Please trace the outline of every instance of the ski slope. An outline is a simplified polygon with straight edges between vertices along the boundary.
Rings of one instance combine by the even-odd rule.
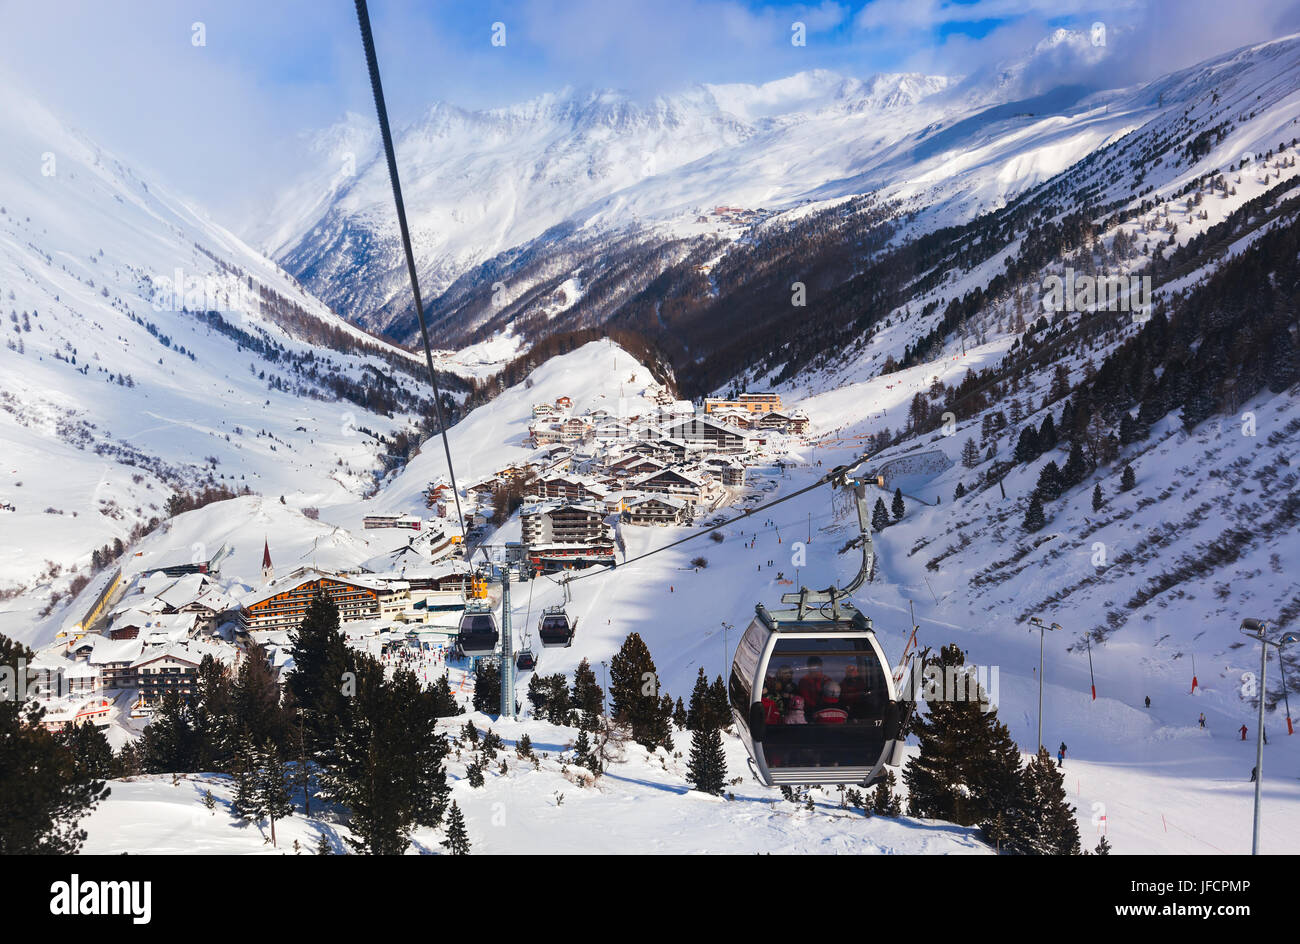
[[[1242,674],[1258,670],[1258,650],[1237,646],[1237,623],[1270,596],[1294,585],[1297,548],[1285,541],[1242,563],[1233,599],[1209,608],[1205,585],[1149,602],[1093,651],[1098,698],[1091,700],[1087,652],[1078,644],[1102,607],[1144,583],[1143,573],[1119,570],[1082,596],[1036,610],[1067,630],[1047,637],[1043,735],[1048,748],[1067,743],[1066,784],[1087,849],[1097,844],[1102,815],[1116,854],[1240,854],[1250,847],[1254,714],[1239,692]],[[595,789],[578,788],[555,770],[522,771],[511,755],[511,774],[476,791],[459,781],[454,788],[479,851],[686,852],[973,851],[969,831],[909,821],[861,820],[837,807],[834,790],[814,791],[820,810],[809,817],[750,779],[738,740],[726,738],[730,777],[740,777],[734,804],[686,794],[683,759],[634,757],[612,769]],[[584,657],[598,673],[630,632],[640,633],[655,659],[663,691],[687,699],[700,666],[710,678],[728,671],[729,655],[758,602],[772,603],[799,583],[818,588],[851,577],[857,558],[838,552],[857,528],[846,508],[836,517],[829,489],[819,489],[724,529],[724,540],[692,542],[613,571],[587,571],[571,584],[578,633],[570,649],[540,649],[537,672],[571,674]],[[1036,550],[1016,578],[990,592],[965,586],[970,575],[1010,552],[1020,533],[977,517],[973,504],[999,505],[992,495],[970,496],[959,510],[950,501],[952,485],[966,471],[959,463],[917,490],[943,498],[934,508],[909,500],[905,519],[875,537],[880,571],[857,596],[891,660],[899,658],[910,631],[909,606],[914,607],[921,646],[961,645],[972,663],[997,667],[999,715],[1026,753],[1033,748],[1036,722],[1038,641],[1019,612],[1052,588],[1078,580],[1092,549],[1054,555],[1050,544]],[[315,552],[321,565],[339,566],[371,556],[384,532],[358,532],[329,520],[354,517],[367,505],[398,510],[404,503],[382,493],[372,502],[321,508],[321,522],[311,522],[275,502],[246,498],[183,515],[173,525],[176,541],[200,539],[208,528],[237,549],[230,573],[255,567],[267,531],[278,567],[305,561]],[[623,375],[627,355],[598,342],[550,361],[534,373],[534,384],[508,390],[457,427],[467,439],[466,462],[490,465],[516,455],[512,432],[534,401],[561,389],[588,404],[612,392],[608,378]],[[169,834],[140,827],[141,812],[195,825],[213,851],[263,851],[260,835],[198,808],[188,781],[178,788],[154,779],[126,786],[91,819],[89,851],[166,848]],[[1280,710],[1269,713],[1270,744],[1265,753],[1265,852],[1300,849],[1300,743],[1286,736]],[[822,429],[865,430],[930,384],[930,375],[918,370],[875,379],[841,400],[826,394],[801,403]],[[1150,498],[1149,474],[1179,465],[1218,443],[1221,464],[1267,445],[1222,433],[1212,427],[1187,438],[1170,431],[1134,461],[1140,487],[1127,494],[1105,485],[1115,512]],[[859,451],[852,443],[808,449],[785,478],[757,469],[751,482],[774,487],[765,500],[795,491]],[[562,587],[545,577],[511,587],[515,650],[522,648],[545,606],[562,602]],[[942,534],[954,515],[974,518],[972,543],[935,573],[925,568],[926,553],[908,553],[922,537]],[[555,751],[577,734],[527,719],[493,725],[509,741],[526,730],[540,750]],[[1049,528],[1068,533],[1090,516],[1091,481],[1064,499]],[[623,528],[629,558],[669,543],[692,529]],[[1118,550],[1126,532],[1154,527],[1165,515],[1158,502],[1109,532],[1098,532]],[[1278,398],[1255,405],[1263,429],[1294,419],[1299,407]],[[1191,530],[1157,559],[1166,563],[1204,537]],[[284,833],[314,844],[317,826],[303,822]],[[415,464],[440,452],[429,444],[409,472],[422,485],[430,471]],[[965,430],[925,447],[959,450]],[[796,542],[803,542],[808,564],[797,572],[790,562]],[[518,696],[526,711],[527,672],[518,674]],[[1197,656],[1198,691],[1190,695],[1192,655]],[[1268,565],[1269,553],[1282,555],[1281,574]],[[1236,730],[1247,722],[1252,740],[1243,744]],[[689,566],[696,554],[710,561],[702,570]],[[389,488],[416,492],[399,477]],[[463,671],[451,669],[453,686],[462,686]],[[416,845],[437,852],[432,835]]]

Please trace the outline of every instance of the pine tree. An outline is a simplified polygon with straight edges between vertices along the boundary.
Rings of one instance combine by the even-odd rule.
[[[1131,465],[1125,465],[1121,478],[1121,491],[1129,491],[1136,487],[1136,482],[1135,474]]]
[[[459,705],[451,688],[445,671],[435,682],[431,690],[434,708],[437,717],[452,717],[463,713],[463,708]],[[530,681],[529,691],[532,692],[532,686],[536,679],[535,674]]]
[[[732,722],[730,701],[727,689],[721,675],[717,675],[710,687],[709,698],[713,715],[719,728],[725,730],[729,728]]]
[[[1014,455],[1017,462],[1027,464],[1035,460],[1043,452],[1040,447],[1037,433],[1031,424],[1023,429],[1017,442]]]
[[[486,659],[479,659],[475,671],[475,687],[472,702],[475,711],[494,716],[500,714],[501,698],[501,673],[499,665]]]
[[[258,765],[259,759],[256,749],[246,736],[241,742],[233,761],[236,792],[232,807],[238,818],[256,823],[264,816],[260,801],[258,774]]]
[[[1099,483],[1096,483],[1092,495],[1092,508],[1094,512],[1099,512],[1104,506],[1104,497]]]
[[[1046,452],[1052,450],[1057,445],[1057,434],[1054,421],[1050,411],[1045,417],[1038,431],[1038,441],[1040,452]]]
[[[888,511],[884,503],[882,498],[878,498],[873,509],[872,518],[872,529],[876,532],[880,532],[884,530],[889,526],[890,522]]]
[[[979,465],[981,460],[979,449],[973,438],[968,438],[963,446],[961,453],[961,460],[964,467],[971,469]]]
[[[892,505],[892,514],[894,522],[901,521],[905,513],[905,507],[901,487],[895,489]]]
[[[330,598],[322,592],[313,597],[303,621],[297,629],[289,632],[294,654],[294,668],[286,681],[305,717],[310,750],[317,752],[329,749],[337,737],[340,720],[345,716],[348,699],[343,692],[343,681],[348,668],[348,652],[340,631],[338,609]]]
[[[260,768],[257,775],[257,804],[270,823],[272,845],[277,846],[275,825],[277,820],[285,818],[292,814],[293,808],[285,782],[286,776],[285,766],[271,745],[262,752]]]
[[[329,840],[328,836],[323,832],[319,833],[315,849],[315,855],[332,855],[334,852],[333,847]]]
[[[1056,363],[1048,396],[1049,402],[1055,402],[1066,396],[1069,391],[1069,371],[1064,363]]]
[[[190,772],[196,769],[199,752],[198,738],[190,703],[176,691],[167,691],[162,697],[142,738],[142,762],[150,773]]]
[[[477,758],[467,765],[466,772],[466,777],[467,781],[471,787],[476,789],[484,786],[485,782],[483,771],[483,763]]]
[[[1140,438],[1140,431],[1137,423],[1126,409],[1121,416],[1119,430],[1119,438],[1121,445],[1128,445],[1136,441]]]
[[[453,800],[448,813],[444,840],[440,843],[452,855],[466,855],[470,853],[470,844],[464,819],[457,803]]]
[[[79,782],[88,782],[96,780],[107,780],[117,776],[117,764],[111,747],[104,733],[97,725],[87,724],[68,724],[59,735],[59,739],[70,753],[73,761],[75,774]]]
[[[724,791],[727,771],[724,751],[720,731],[715,727],[696,729],[692,735],[692,745],[688,765],[688,779],[696,790],[710,794],[719,795]]]
[[[409,670],[399,670],[388,680],[383,666],[372,657],[350,649],[349,668],[356,676],[356,694],[348,699],[337,742],[324,758],[320,774],[321,792],[349,810],[350,846],[366,854],[400,854],[408,847],[415,826],[438,826],[445,812],[448,789],[443,763],[448,750],[446,739],[436,731],[437,716],[432,696]]]
[[[563,673],[556,673],[543,679],[547,686],[545,719],[553,724],[564,725],[571,725],[573,721],[573,713],[569,706],[569,694],[567,681]]]
[[[1070,452],[1062,472],[1062,484],[1067,488],[1075,486],[1081,483],[1088,472],[1087,463],[1084,457],[1082,446],[1077,440],[1071,444]]]
[[[604,694],[588,661],[585,657],[575,670],[574,680],[570,695],[570,706],[579,713],[580,726],[594,731],[603,710]]]
[[[1112,847],[1105,835],[1103,835],[1100,840],[1093,853],[1100,856],[1103,855],[1109,855]]]
[[[198,741],[198,755],[195,769],[205,771],[227,771],[238,741],[238,730],[234,723],[233,684],[230,672],[224,664],[208,654],[203,657],[196,674],[194,704],[194,724]]]
[[[1032,497],[1023,522],[1023,528],[1026,532],[1033,533],[1042,529],[1046,523],[1042,502],[1036,490]]]
[[[709,684],[704,670],[702,666],[697,670],[697,677],[691,694],[689,707],[687,713],[686,729],[692,731],[700,730],[712,724],[712,706],[709,696]]]
[[[1080,851],[1080,840],[1074,808],[1067,803],[1062,774],[1045,748],[1041,748],[1036,757],[1023,769],[1018,805],[1006,844],[1013,852],[1036,855],[1077,855]]]
[[[637,633],[630,633],[611,661],[609,669],[610,690],[613,718],[630,726],[632,738],[649,750],[662,746],[671,750],[671,719],[674,703],[658,691],[658,673],[647,646]]]
[[[251,646],[245,653],[231,692],[232,720],[235,728],[246,732],[255,743],[280,745],[286,742],[286,721],[281,710],[280,699],[280,688],[264,651],[260,646]]]
[[[959,481],[956,486],[954,492],[954,500],[960,499],[967,493],[963,483]]]
[[[1042,467],[1034,493],[1039,496],[1045,501],[1053,500],[1061,494],[1062,486],[1061,473],[1055,461],[1050,461]]]
[[[991,712],[984,715],[981,736],[982,750],[974,766],[971,777],[973,785],[972,792],[980,798],[980,825],[987,842],[999,848],[1007,841],[1008,831],[1015,821],[1020,805],[1020,793],[1022,782],[1020,749],[1011,736],[1009,729]]]
[[[599,773],[599,766],[593,753],[587,729],[580,729],[579,734],[574,746],[574,763],[590,770],[594,773]]]
[[[80,820],[111,793],[103,780],[88,778],[89,766],[81,766],[57,735],[39,725],[45,710],[34,701],[12,697],[0,698],[0,855],[76,854],[85,841],[86,831],[77,827]],[[32,659],[32,651],[0,634],[0,666],[11,679],[18,679]]]
[[[681,698],[679,696],[675,704],[673,715],[673,722],[676,727],[686,729],[688,724],[689,716]]]
[[[893,792],[896,782],[896,778],[892,770],[886,768],[885,776],[879,780],[872,794],[872,801],[870,810],[872,815],[893,818],[900,816],[902,812],[901,801]]]
[[[948,820],[965,826],[985,823],[1006,805],[1006,794],[1017,782],[1019,755],[1004,725],[998,723],[995,710],[988,710],[987,693],[981,690],[959,647],[952,644],[926,660],[927,685],[932,677],[939,690],[926,694],[927,715],[913,720],[912,727],[921,749],[904,767],[904,780],[909,790],[909,810],[912,815]]]

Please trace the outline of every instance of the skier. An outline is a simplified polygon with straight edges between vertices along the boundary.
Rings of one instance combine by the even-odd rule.
[[[1146,695],[1145,700],[1145,706],[1146,708],[1150,708],[1151,702],[1150,697]]]
[[[1204,729],[1206,725],[1206,715],[1202,712],[1199,716],[1199,727]]]
[[[1247,727],[1244,723],[1240,728],[1241,740],[1245,741],[1247,737]]]
[[[1250,782],[1254,783],[1257,779],[1257,767],[1252,767],[1251,775],[1250,778]]]
[[[1063,766],[1063,759],[1068,748],[1063,740],[1058,749],[1058,768]]]

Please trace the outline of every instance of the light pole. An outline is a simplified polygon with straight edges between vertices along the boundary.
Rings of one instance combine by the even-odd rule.
[[[500,696],[500,708],[502,718],[517,719],[515,696],[515,669],[513,654],[510,588],[511,576],[511,568],[507,563],[502,569],[502,610],[501,661],[499,675],[501,689]]]
[[[1040,629],[1040,660],[1038,672],[1038,702],[1037,745],[1036,754],[1041,751],[1043,746],[1042,737],[1042,710],[1044,642],[1045,631],[1063,629],[1058,623],[1052,623],[1049,627],[1038,616],[1030,617],[1030,623]]]
[[[1256,753],[1254,811],[1252,845],[1252,855],[1259,855],[1262,805],[1262,775],[1264,715],[1264,706],[1266,691],[1266,670],[1268,645],[1277,649],[1280,662],[1282,646],[1297,641],[1297,634],[1293,632],[1285,633],[1276,643],[1265,636],[1267,621],[1254,619],[1244,619],[1239,630],[1249,637],[1261,642],[1261,665],[1258,694],[1259,703],[1257,725],[1257,749]]]
[[[729,647],[727,641],[727,634],[733,627],[733,625],[724,621],[721,624],[723,632],[724,642],[724,660],[722,674],[724,679],[729,677]]]

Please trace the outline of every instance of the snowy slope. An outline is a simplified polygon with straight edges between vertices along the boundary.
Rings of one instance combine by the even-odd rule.
[[[418,378],[397,366],[420,361],[341,320],[270,261],[58,120],[31,100],[0,89],[0,118],[7,130],[0,154],[0,295],[6,344],[0,351],[0,465],[0,499],[17,507],[0,518],[0,590],[64,582],[72,568],[85,568],[92,549],[130,535],[133,528],[159,515],[171,493],[213,485],[293,496],[299,507],[364,491],[371,485],[383,446],[370,435],[407,427],[411,417],[381,414],[336,397],[339,377],[366,389],[384,385],[375,376],[392,376],[391,400],[413,406],[428,396]],[[334,349],[320,341],[332,331]]]
[[[1138,570],[1122,565],[1053,606],[1041,597],[1094,572],[1091,541],[1104,539],[1114,557],[1169,518],[1154,495],[1161,470],[1193,463],[1265,462],[1273,447],[1207,427],[1192,437],[1160,434],[1135,461],[1140,487],[1124,495],[1103,475],[1109,505],[1097,536],[1079,537],[1090,519],[1089,482],[1065,501],[1048,529],[1063,536],[1030,552],[1010,581],[992,588],[971,587],[970,576],[1016,551],[1020,533],[1000,521],[1009,506],[1018,521],[1019,503],[980,493],[954,508],[949,499],[961,464],[933,480],[911,481],[908,491],[943,504],[929,509],[910,497],[905,521],[877,536],[880,573],[856,598],[872,617],[888,657],[897,659],[910,632],[909,604],[914,606],[924,646],[959,642],[976,664],[997,666],[999,711],[1024,750],[1034,743],[1038,641],[1022,622],[1028,608],[1068,628],[1048,640],[1044,730],[1047,743],[1068,742],[1067,785],[1086,847],[1095,845],[1103,812],[1117,853],[1240,853],[1249,839],[1251,750],[1233,732],[1251,714],[1238,689],[1242,674],[1257,667],[1255,650],[1234,647],[1239,613],[1294,586],[1295,546],[1263,547],[1239,564],[1228,599],[1208,605],[1214,587],[1198,584],[1168,599],[1153,598],[1093,651],[1099,700],[1090,700],[1087,653],[1077,646],[1091,618],[1144,583],[1143,576],[1193,548],[1215,529],[1214,517],[1176,537]],[[479,851],[972,851],[970,833],[911,822],[863,821],[838,809],[834,791],[817,791],[818,813],[805,814],[749,779],[738,741],[727,739],[728,762],[737,802],[713,801],[686,793],[682,759],[628,757],[592,791],[565,780],[554,761],[533,772],[510,758],[511,773],[476,791],[460,780],[454,788]],[[757,602],[771,603],[795,583],[818,586],[850,577],[856,561],[837,552],[854,533],[854,520],[821,488],[726,531],[723,543],[688,544],[613,572],[591,571],[571,585],[579,633],[569,649],[540,650],[539,672],[571,672],[584,657],[600,670],[629,632],[641,633],[656,660],[663,691],[688,696],[698,668],[720,675]],[[235,550],[226,574],[246,574],[257,567],[263,534],[269,534],[277,568],[310,561],[337,567],[373,554],[386,537],[359,529],[365,510],[402,510],[440,467],[441,451],[433,443],[373,501],[323,506],[317,523],[274,501],[240,498],[178,517],[168,532],[140,545],[142,570],[155,550],[196,541],[227,541]],[[529,403],[564,392],[581,409],[618,394],[618,378],[638,370],[625,352],[593,343],[536,369],[530,386],[511,388],[462,423],[452,447],[469,468],[486,469],[520,456],[516,432]],[[169,849],[183,827],[198,830],[200,851],[265,851],[259,833],[200,807],[195,783],[155,777],[150,784],[114,784],[115,795],[89,821],[91,851]],[[932,367],[870,380],[840,395],[829,393],[799,402],[834,443],[809,447],[786,479],[758,470],[752,482],[776,487],[769,498],[800,488],[831,466],[858,457],[862,445],[851,438],[888,421],[931,382]],[[1267,850],[1300,848],[1300,758],[1273,711],[1266,794]],[[522,647],[544,606],[561,602],[561,587],[545,578],[512,587],[515,648]],[[510,742],[523,730],[551,756],[576,735],[527,719],[494,725]],[[625,529],[629,558],[685,535],[690,529]],[[1275,398],[1254,405],[1264,430],[1295,420],[1295,404]],[[321,828],[337,839],[337,817],[318,823],[296,818],[282,834],[311,846]],[[964,532],[971,541],[934,572],[924,563]],[[925,446],[956,453],[969,428]],[[806,542],[807,564],[797,573],[789,563],[794,541]],[[437,833],[421,833],[416,848],[437,852]],[[1196,654],[1200,688],[1189,696],[1191,655]],[[502,802],[514,830],[493,829]],[[710,561],[701,571],[687,563],[699,553]],[[1207,731],[1195,727],[1200,710],[1210,719]],[[451,679],[467,695],[460,666]]]
[[[636,745],[594,785],[579,785],[578,768],[563,769],[562,752],[570,752],[577,731],[538,722],[497,722],[480,715],[469,715],[481,732],[491,727],[506,743],[507,774],[490,767],[484,788],[472,789],[464,777],[469,755],[448,761],[451,796],[464,812],[473,854],[953,854],[989,854],[970,829],[910,818],[865,820],[858,812],[838,809],[838,798],[820,797],[814,813],[748,781],[735,786],[731,802],[690,791],[684,758],[648,753]],[[239,821],[229,811],[234,792],[227,776],[190,774],[174,784],[169,774],[110,782],[111,795],[82,825],[90,834],[83,851],[88,854],[292,854],[295,838],[305,854],[312,854],[322,833],[338,853],[348,832],[339,812],[313,800],[313,816],[304,817],[299,794],[293,816],[276,824],[278,850],[269,845],[269,829]],[[419,829],[408,854],[441,853],[441,830]],[[526,731],[539,758],[539,769],[515,756],[514,743]],[[728,765],[733,774],[743,769],[743,749],[734,742],[728,744]],[[454,737],[464,725],[465,717],[441,724]],[[210,812],[202,805],[203,792],[210,789],[218,805]]]

